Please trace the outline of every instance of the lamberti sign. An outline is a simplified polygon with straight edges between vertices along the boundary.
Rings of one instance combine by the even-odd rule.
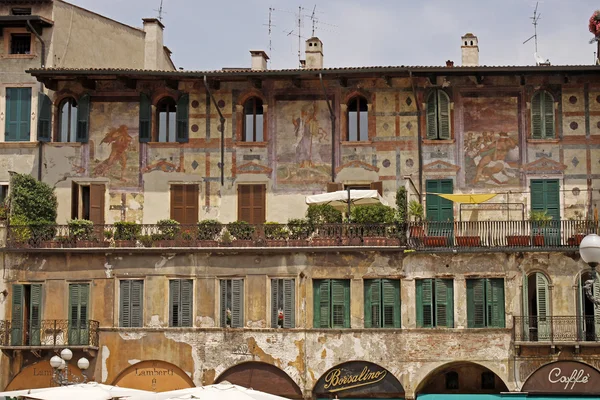
[[[557,394],[583,394],[587,395],[596,394],[600,394],[600,372],[588,365],[583,363],[572,361],[560,361],[545,365],[534,372],[527,380],[521,390],[523,392]]]
[[[52,377],[53,374],[52,369],[48,360],[44,360],[26,367],[18,374],[14,378],[5,389],[7,391],[35,388],[42,388],[51,387],[56,385]],[[69,379],[73,379],[73,377],[80,380],[82,379],[82,373],[75,365],[69,365]]]
[[[344,396],[351,395],[354,397],[358,395],[389,394],[399,395],[404,393],[403,387],[395,377],[385,369],[373,363],[358,361],[353,361],[333,367],[329,370],[320,378],[315,386],[314,392],[317,394],[336,393]]]
[[[183,371],[175,365],[161,361],[154,360],[150,361],[143,361],[135,364],[123,371],[115,380],[112,384],[120,386],[157,392],[187,388],[195,386],[190,377]]]

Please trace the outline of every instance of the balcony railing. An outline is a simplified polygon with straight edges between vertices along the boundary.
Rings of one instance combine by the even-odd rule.
[[[413,222],[405,224],[359,224],[347,223],[314,225],[306,223],[297,224],[264,224],[258,225],[242,224],[182,225],[168,227],[156,225],[137,225],[124,227],[119,225],[101,225],[74,228],[66,225],[43,225],[11,226],[7,227],[7,247],[12,249],[49,248],[71,248],[136,247],[140,248],[161,247],[180,248],[199,247],[308,247],[333,246],[372,246],[397,247],[418,250],[445,250],[468,251],[468,248],[481,249],[548,250],[575,250],[585,235],[598,232],[598,225],[592,221],[563,220],[546,222],[517,221]]]
[[[31,319],[26,321],[10,320],[0,320],[0,347],[4,348],[9,347],[26,347],[35,348],[75,346],[88,347],[98,347],[99,341],[99,322],[91,320],[82,321],[60,320],[37,320]]]
[[[600,345],[600,319],[597,319],[592,316],[564,316],[532,317],[516,316],[514,319],[514,338],[515,342],[549,342],[553,343],[562,342],[596,342]]]

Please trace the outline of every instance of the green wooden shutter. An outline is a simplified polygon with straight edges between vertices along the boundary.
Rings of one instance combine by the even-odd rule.
[[[399,281],[395,280],[381,279],[382,291],[383,313],[382,311],[383,322],[382,327],[387,328],[400,328],[400,294]]]
[[[504,279],[486,279],[487,299],[488,320],[489,322],[487,326],[501,328],[505,327],[504,298]]]
[[[331,280],[316,280],[314,286],[316,296],[314,300],[314,328],[331,328],[331,300],[330,296]]]
[[[130,301],[131,297],[131,281],[125,280],[120,281],[120,299],[119,322],[119,326],[124,327],[131,327],[131,305]]]
[[[543,92],[536,92],[532,98],[531,105],[531,113],[532,139],[541,139],[543,136],[544,127],[543,129],[542,110],[542,106],[543,102],[542,95]]]
[[[182,280],[181,283],[180,311],[180,326],[185,327],[191,327],[193,324],[193,280]]]
[[[228,280],[221,280],[220,283],[220,319],[221,327],[226,327],[227,325],[227,286]]]
[[[231,322],[231,327],[241,328],[244,326],[243,311],[243,280],[239,279],[232,279],[232,299]]]
[[[437,114],[437,96],[434,90],[428,97],[426,106],[427,126],[427,139],[433,140],[438,139],[438,129],[437,125],[438,121]]]
[[[548,282],[546,276],[539,272],[535,274],[536,284],[536,297],[537,305],[538,327],[538,340],[550,340],[550,326],[548,318],[549,313],[548,288]]]
[[[426,180],[426,187],[427,194],[426,199],[426,215],[428,220],[436,222],[436,221],[441,222],[453,221],[453,204],[451,201],[430,193],[453,194],[453,181],[448,179],[442,180]]]
[[[279,295],[279,287],[280,279],[271,279],[271,328],[278,328],[278,321],[280,304],[278,303]]]
[[[364,327],[369,328],[373,327],[372,304],[372,297],[373,287],[378,282],[375,280],[365,280],[364,283]]]
[[[188,130],[189,120],[189,94],[182,94],[177,102],[176,117],[176,138],[177,142],[182,143],[188,142],[189,134]]]
[[[131,327],[143,327],[143,281],[139,280],[131,281]]]
[[[522,303],[523,317],[524,315],[522,329],[523,339],[528,342],[529,338],[529,318],[528,285],[528,278],[525,273],[523,277],[522,292],[522,300],[521,298]]]
[[[545,186],[543,180],[530,180],[531,211],[545,211]]]
[[[139,126],[139,142],[151,142],[151,127],[152,107],[151,102],[149,96],[144,93],[140,93]]]
[[[381,280],[379,279],[377,280],[371,280],[370,300],[369,298],[371,313],[371,327],[379,328],[383,327],[382,312],[382,299]]]
[[[485,326],[486,319],[485,316],[485,280],[481,279],[469,279],[467,282],[467,320],[469,328],[480,328]]]
[[[417,327],[434,327],[433,308],[433,279],[422,279],[416,281],[417,309]]]
[[[284,313],[283,326],[285,328],[295,328],[295,281],[292,279],[284,279],[283,282],[283,289],[284,291],[283,296],[284,302],[283,309]]]
[[[79,306],[80,294],[80,284],[70,284],[69,287],[69,345],[78,345],[80,341],[80,310]]]
[[[43,142],[47,142],[51,141],[51,135],[52,127],[51,123],[52,111],[52,103],[49,97],[44,93],[40,92],[38,95],[38,130],[37,135],[38,141]]]
[[[12,285],[12,305],[11,328],[11,341],[10,339],[11,346],[18,346],[23,344],[23,318],[24,292],[23,285]]]
[[[30,341],[30,345],[37,346],[41,345],[41,313],[42,291],[42,284],[31,284],[30,305],[30,325],[29,323],[30,333],[29,339]]]
[[[89,94],[84,94],[79,98],[78,103],[77,123],[76,136],[76,141],[78,142],[87,143],[89,136],[89,130],[90,102],[90,98]]]
[[[453,327],[453,280],[449,279],[435,279],[435,326],[439,327],[443,326],[448,327]]]
[[[453,202],[444,198],[437,196],[440,200],[439,206],[440,208],[440,221],[453,221]],[[439,180],[439,193],[448,194],[453,194],[453,181],[449,179]]]
[[[545,207],[548,215],[552,216],[553,220],[558,221],[560,220],[560,186],[558,180],[545,180]]]
[[[29,141],[30,135],[31,107],[31,88],[6,88],[6,113],[5,117],[6,121],[5,128],[6,126],[5,141]]]
[[[178,327],[180,322],[180,303],[181,281],[179,280],[169,280],[169,326],[174,327]]]
[[[438,98],[438,132],[439,139],[445,140],[450,139],[450,101],[448,95],[442,90],[437,90]]]
[[[543,100],[543,121],[544,125],[542,134],[545,139],[550,139],[555,137],[555,130],[554,107],[554,100],[551,94],[547,92],[543,92],[544,95]]]
[[[347,316],[347,311],[346,286],[347,280],[331,280],[331,326],[333,328],[344,328],[349,326],[349,316]]]

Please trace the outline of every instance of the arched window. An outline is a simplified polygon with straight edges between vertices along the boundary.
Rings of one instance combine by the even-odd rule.
[[[361,96],[356,96],[350,100],[347,107],[348,113],[348,132],[347,141],[368,141],[368,107],[366,99]]]
[[[74,98],[69,97],[62,100],[59,106],[59,125],[57,141],[60,142],[76,142],[76,137],[78,114],[78,103]]]
[[[555,137],[554,98],[548,91],[539,91],[532,96],[531,107],[532,135],[532,139],[550,139]]]
[[[578,325],[579,339],[585,341],[600,341],[600,307],[595,306],[586,293],[588,284],[590,292],[596,297],[600,297],[600,277],[597,273],[595,281],[593,278],[592,272],[588,271],[580,274],[578,307],[579,311]]]
[[[176,114],[177,104],[173,98],[165,97],[158,102],[157,107],[157,124],[158,142],[176,142]]]
[[[524,337],[531,341],[548,341],[551,339],[549,299],[549,294],[548,279],[543,273],[535,272],[525,277],[523,285],[523,301],[524,323],[523,325],[525,330]]]
[[[426,108],[427,114],[427,139],[432,140],[447,140],[451,138],[450,125],[450,100],[447,94],[442,90],[435,90],[428,95]]]
[[[244,131],[243,141],[248,142],[260,142],[264,141],[263,132],[264,123],[263,116],[263,104],[261,99],[253,96],[244,103],[244,122],[243,133]]]

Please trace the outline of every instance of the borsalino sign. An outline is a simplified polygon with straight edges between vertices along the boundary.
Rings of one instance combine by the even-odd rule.
[[[327,371],[319,380],[315,386],[315,393],[320,394],[344,392],[343,395],[374,394],[400,394],[404,393],[402,386],[398,380],[385,369],[373,363],[355,361],[342,364]]]
[[[523,392],[564,394],[562,393],[591,395],[594,394],[600,394],[600,372],[587,364],[571,361],[561,361],[549,364],[540,368],[529,377],[521,390]]]

